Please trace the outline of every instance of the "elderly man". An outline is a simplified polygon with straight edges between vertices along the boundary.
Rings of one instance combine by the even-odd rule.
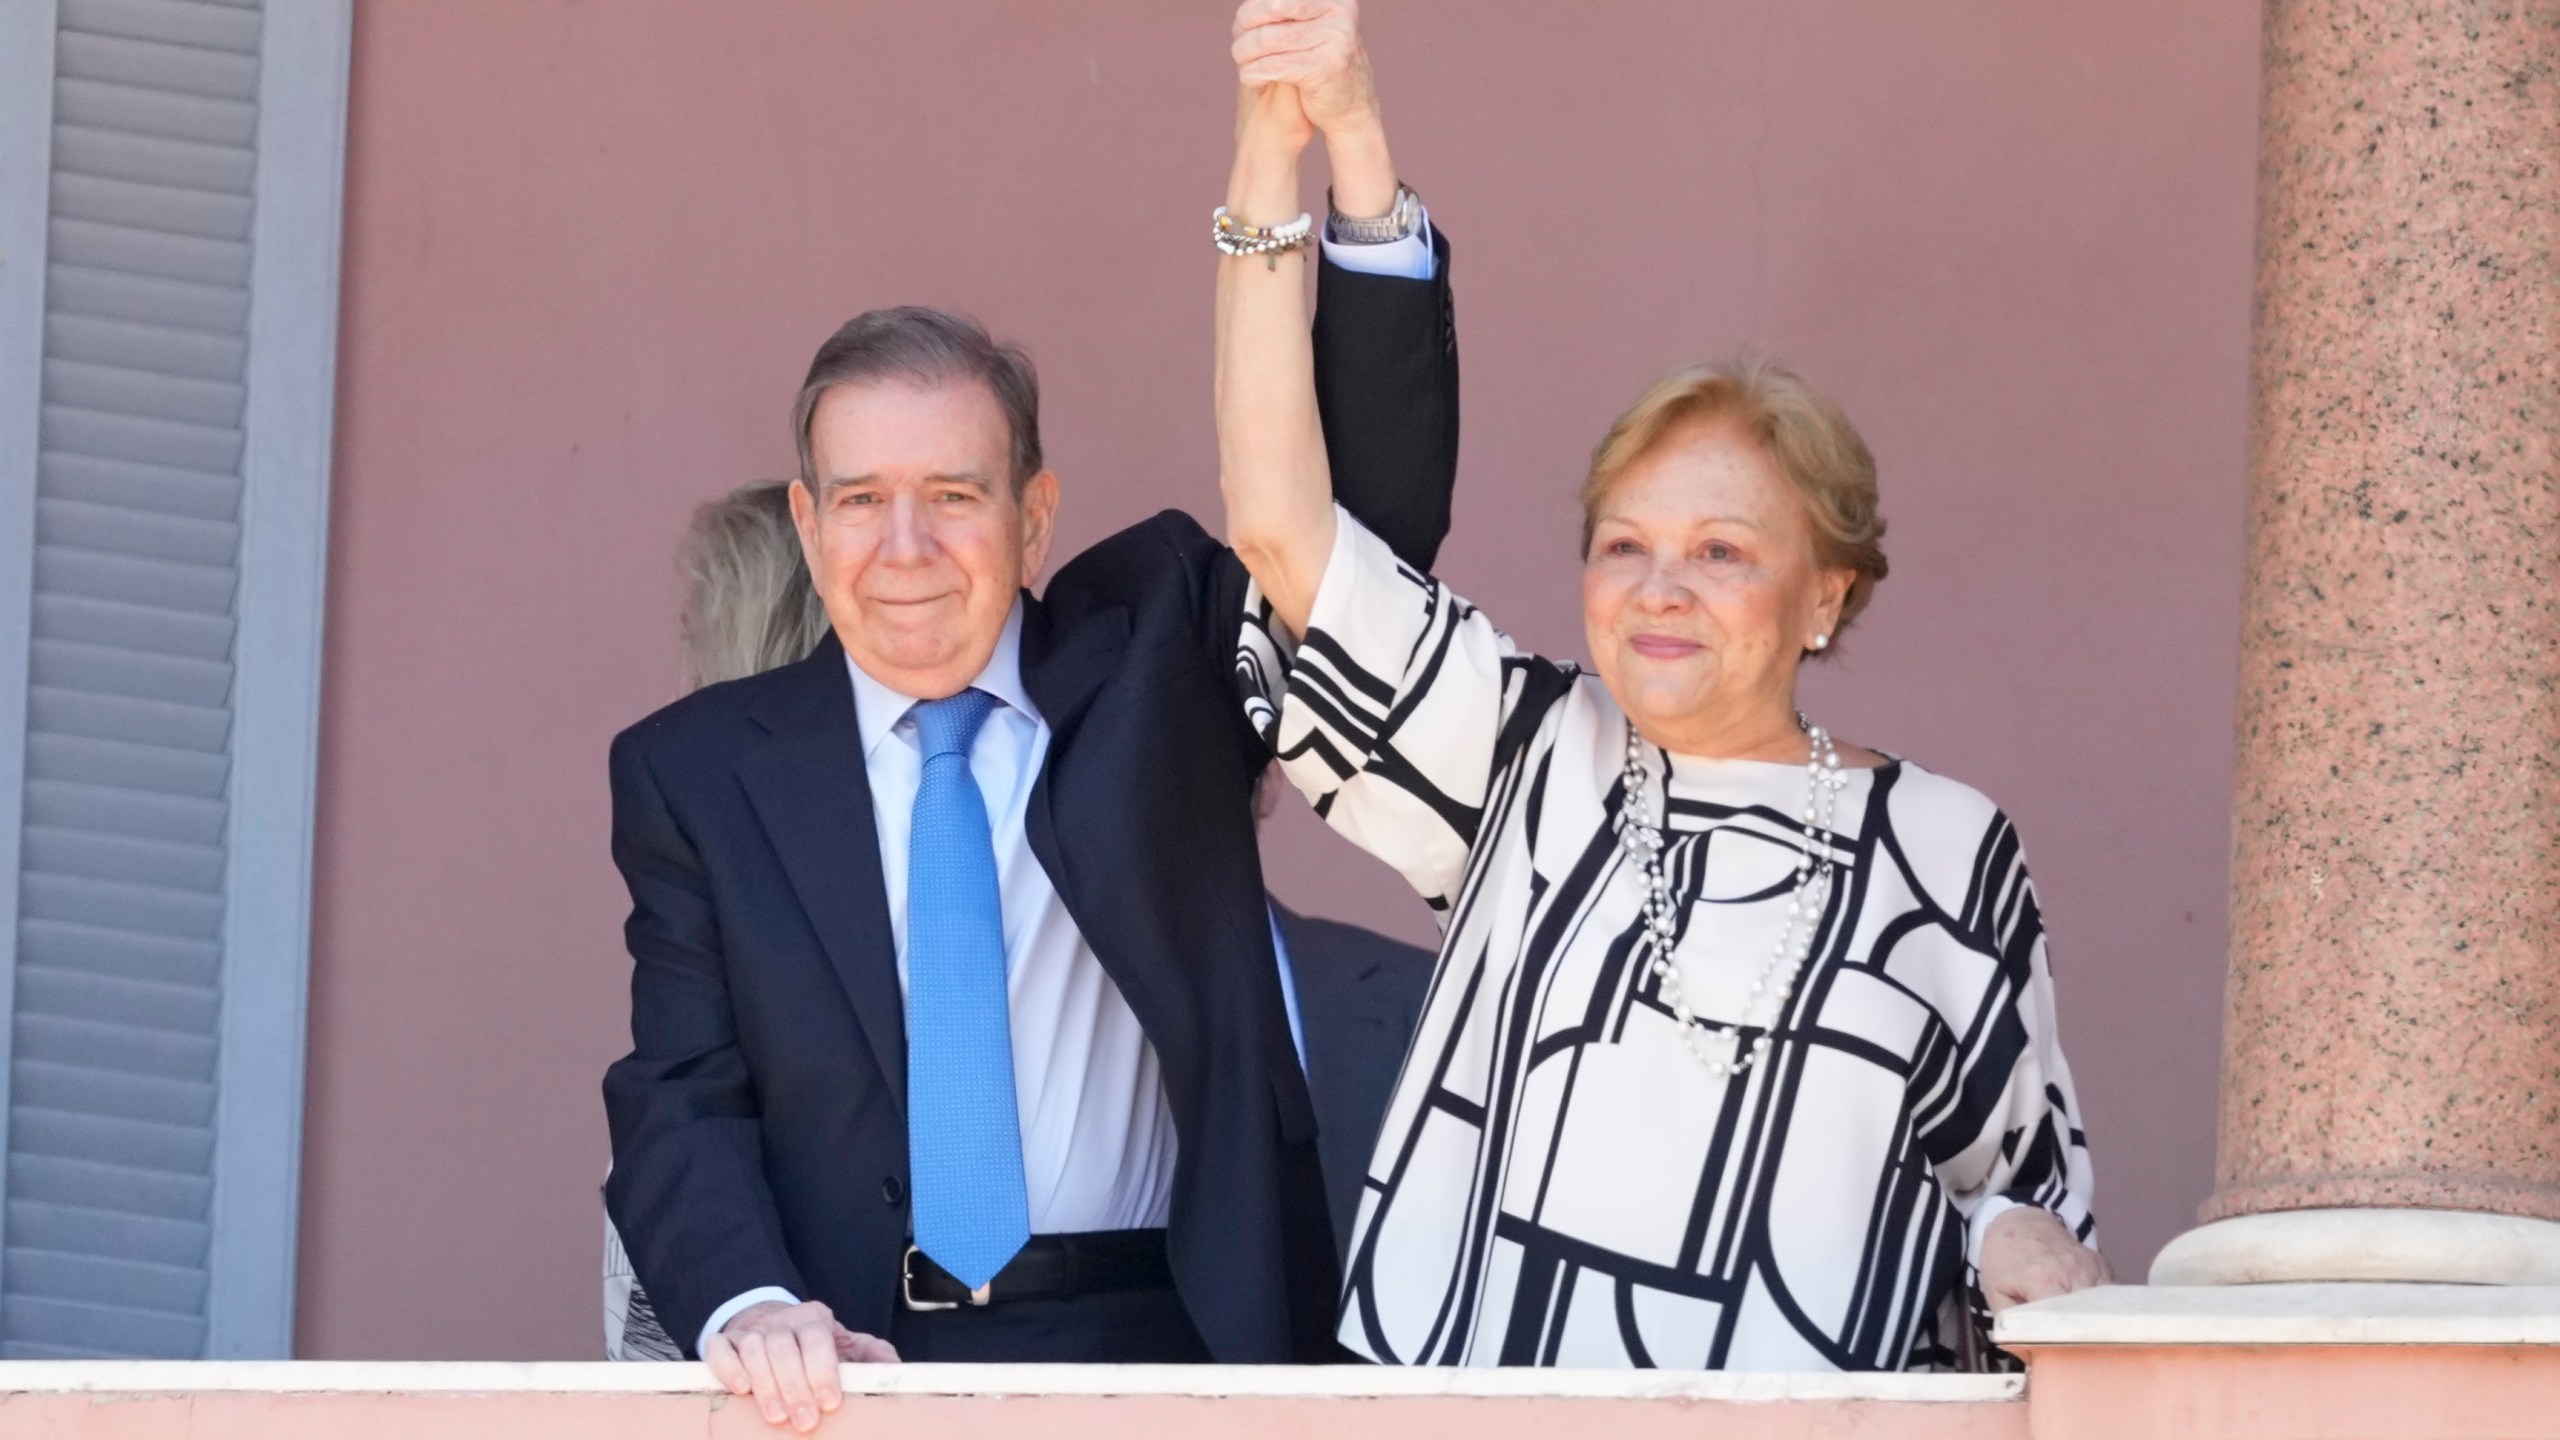
[[[819,349],[794,409],[801,467],[792,510],[831,632],[805,661],[690,695],[618,735],[611,752],[615,858],[629,886],[633,1049],[604,1080],[616,1158],[606,1203],[667,1326],[770,1419],[806,1431],[838,1403],[838,1359],[1284,1362],[1328,1357],[1337,1268],[1306,1083],[1292,1049],[1255,842],[1254,789],[1270,753],[1236,703],[1244,568],[1187,516],[1167,512],[1068,561],[1034,600],[1062,488],[1042,459],[1031,365],[966,320],[904,308],[857,317]],[[1238,17],[1247,80],[1293,80],[1335,161],[1335,209],[1315,340],[1340,500],[1417,566],[1427,566],[1446,527],[1456,436],[1456,366],[1443,245],[1394,177],[1347,0],[1251,0]]]

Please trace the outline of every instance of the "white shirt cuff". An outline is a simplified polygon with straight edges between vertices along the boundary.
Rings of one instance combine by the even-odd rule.
[[[746,1308],[769,1301],[792,1305],[800,1303],[799,1298],[781,1287],[768,1286],[752,1289],[733,1298],[714,1311],[704,1325],[697,1338],[696,1356],[703,1355],[710,1338],[721,1331],[729,1321]]]
[[[1354,243],[1335,240],[1328,224],[1321,253],[1328,262],[1357,273],[1429,281],[1436,275],[1436,260],[1427,210],[1414,235],[1382,243]]]
[[[1985,1198],[1967,1219],[1966,1258],[1968,1264],[1978,1275],[1981,1265],[1983,1239],[1991,1223],[2004,1213],[2019,1206],[2023,1203],[2001,1195],[1994,1195]]]

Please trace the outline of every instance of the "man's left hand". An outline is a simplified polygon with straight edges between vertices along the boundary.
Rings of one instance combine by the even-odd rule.
[[[1250,88],[1282,83],[1298,88],[1308,120],[1329,138],[1378,126],[1378,107],[1366,52],[1359,35],[1357,0],[1245,0],[1234,18],[1232,51],[1242,84]]]
[[[1995,1314],[2017,1304],[2046,1299],[2112,1282],[2111,1269],[2098,1252],[2081,1243],[2054,1214],[2036,1206],[2018,1205],[1997,1216],[1986,1231],[1981,1248],[1980,1284],[1989,1308]]]

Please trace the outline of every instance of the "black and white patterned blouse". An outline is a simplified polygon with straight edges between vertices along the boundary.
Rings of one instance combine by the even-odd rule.
[[[2010,1204],[2041,1205],[2089,1241],[2091,1168],[2056,1030],[2040,913],[2012,824],[1980,793],[1900,759],[1853,775],[1825,841],[1839,867],[1814,948],[1763,1062],[1735,1078],[1713,1076],[1685,1047],[1644,966],[1629,963],[1644,885],[1615,838],[1626,746],[1623,715],[1596,677],[1517,651],[1483,616],[1343,515],[1306,635],[1290,647],[1253,592],[1239,671],[1248,710],[1273,737],[1286,772],[1333,828],[1397,869],[1440,914],[1445,937],[1424,1012],[1371,1161],[1348,1262],[1340,1340],[1378,1362],[1814,1370],[1976,1367],[1985,1354],[1972,1272],[1983,1227]],[[1683,906],[1674,953],[1691,1006],[1711,1021],[1735,1018],[1782,927],[1803,840],[1804,766],[1668,756],[1653,750],[1649,773],[1669,777],[1667,872]]]

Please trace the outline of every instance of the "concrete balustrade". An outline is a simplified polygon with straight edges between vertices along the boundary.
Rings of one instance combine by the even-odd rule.
[[[2106,1288],[2010,1311],[1997,1324],[2000,1342],[2029,1360],[2028,1376],[1800,1375],[1332,1367],[906,1366],[852,1368],[848,1403],[818,1433],[875,1440],[1122,1440],[1327,1436],[1392,1440],[1800,1440],[2560,1440],[2560,1287],[2325,1284]],[[17,1362],[0,1366],[0,1436],[93,1440],[757,1440],[772,1434],[751,1405],[726,1396],[693,1364]]]
[[[848,1403],[818,1433],[871,1440],[1147,1440],[1151,1437],[1377,1437],[1381,1440],[1691,1440],[1764,1440],[1816,1436],[1853,1440],[2027,1440],[2023,1382],[2016,1376],[1782,1375],[1282,1367],[980,1366],[922,1365],[850,1369]],[[58,1440],[726,1440],[758,1440],[772,1434],[752,1406],[721,1393],[700,1365],[304,1362],[20,1362],[0,1366],[0,1435]]]
[[[2033,1440],[2525,1440],[2560,1436],[2560,1287],[2371,1283],[2105,1287],[2009,1311],[1994,1326],[1999,1343],[2029,1360],[2029,1433]]]

